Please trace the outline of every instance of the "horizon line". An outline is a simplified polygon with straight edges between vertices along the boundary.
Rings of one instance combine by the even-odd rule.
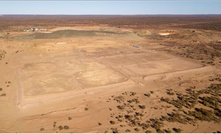
[[[128,16],[137,16],[141,15],[139,16],[144,15],[221,15],[221,14],[0,14],[0,16],[2,16],[7,15],[5,16],[10,15],[46,15],[44,16],[51,15],[68,15],[72,16],[70,15],[83,16],[100,16],[104,15],[109,16],[125,16],[123,15]]]

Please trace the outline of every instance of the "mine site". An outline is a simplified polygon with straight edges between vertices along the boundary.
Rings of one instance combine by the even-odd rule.
[[[178,15],[172,16],[168,15],[162,16],[79,16],[48,16],[2,15],[0,19],[0,123],[0,133],[219,133],[221,124],[221,15],[216,15]]]

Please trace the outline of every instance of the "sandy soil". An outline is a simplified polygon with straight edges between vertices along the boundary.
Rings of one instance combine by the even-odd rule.
[[[62,27],[53,29],[47,33],[18,34],[13,34],[6,38],[0,38],[1,59],[0,62],[0,88],[3,88],[0,92],[0,132],[86,132],[119,132],[123,133],[128,132],[160,132],[155,127],[151,127],[151,119],[156,119],[173,111],[179,111],[177,108],[161,101],[161,97],[177,98],[168,95],[165,89],[174,89],[176,92],[185,93],[185,89],[191,86],[195,86],[196,91],[207,87],[214,83],[221,83],[218,81],[212,81],[208,80],[214,77],[221,73],[219,69],[214,66],[206,66],[198,62],[163,51],[167,46],[160,45],[164,41],[170,41],[166,36],[170,36],[174,39],[179,36],[176,30],[171,31],[165,30],[158,31],[150,30],[144,30],[143,34],[138,34],[130,29],[124,29],[105,27]],[[164,122],[164,125],[160,127],[160,130],[172,130],[179,127],[184,133],[197,132],[210,132],[220,131],[220,123],[201,121],[195,121],[193,124],[189,123],[185,124],[174,122]],[[128,119],[127,115],[131,115],[136,114],[134,117],[139,122],[134,124],[132,119]],[[187,34],[189,33],[180,29],[179,34]],[[153,40],[163,38],[163,41],[159,41]],[[145,128],[145,123],[150,125]],[[75,36],[76,29],[78,36]]]

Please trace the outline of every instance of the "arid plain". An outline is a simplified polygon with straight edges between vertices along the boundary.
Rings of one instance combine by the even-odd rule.
[[[36,132],[40,133],[57,132],[112,133],[143,133],[182,132],[189,133],[194,132],[209,133],[221,131],[220,127],[221,115],[221,72],[220,68],[221,62],[219,46],[221,45],[221,32],[218,30],[211,30],[161,26],[157,27],[135,28],[99,25],[97,26],[81,26],[59,26],[40,31],[2,31],[0,34],[0,101],[0,132]]]

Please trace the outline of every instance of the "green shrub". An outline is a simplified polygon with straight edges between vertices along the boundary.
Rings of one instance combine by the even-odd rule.
[[[144,94],[145,96],[150,97],[152,95],[148,93],[149,94]]]
[[[139,105],[138,104],[139,108],[144,109],[145,109],[145,105]]]
[[[117,108],[121,110],[125,108],[125,106],[123,105],[118,105]]]
[[[118,129],[116,128],[111,128],[113,134],[114,133],[118,133]]]
[[[173,129],[176,133],[180,133],[182,130],[179,128],[173,128]]]
[[[128,129],[126,129],[125,132],[130,132],[130,130]]]
[[[2,96],[6,96],[6,94],[4,93],[2,94],[0,95]]]
[[[40,131],[44,131],[46,129],[42,128],[41,127]]]
[[[136,132],[141,131],[137,128],[134,128],[134,129]]]
[[[149,130],[146,130],[145,133],[153,133]]]
[[[110,121],[111,124],[115,124],[115,121]]]
[[[54,122],[53,126],[55,129],[56,125],[57,122]]]
[[[58,129],[61,131],[63,128],[63,126],[59,126]]]
[[[155,91],[150,91],[151,94],[155,93],[153,92]]]
[[[65,125],[64,128],[65,129],[69,129],[69,126]]]

